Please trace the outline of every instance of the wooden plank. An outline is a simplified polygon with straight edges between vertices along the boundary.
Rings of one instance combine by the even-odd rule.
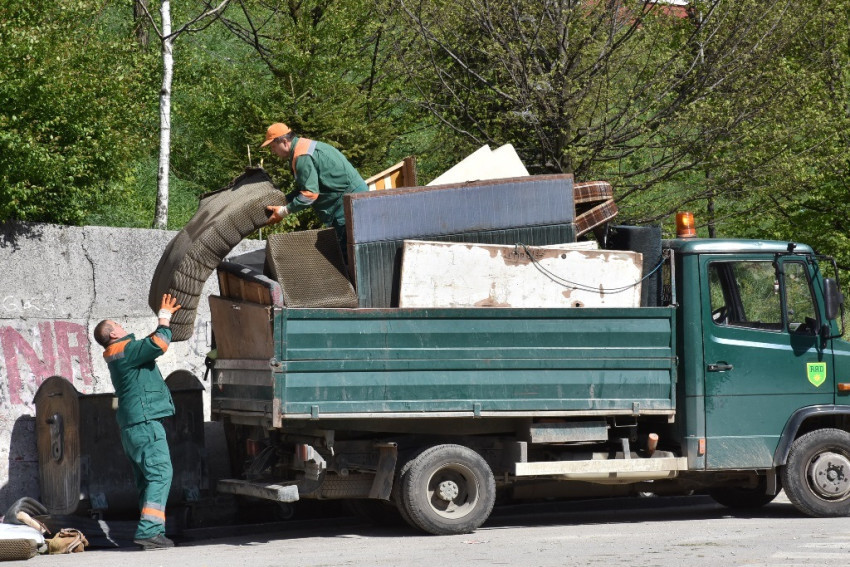
[[[234,479],[225,479],[218,481],[217,491],[221,493],[225,493],[248,496],[279,502],[294,502],[299,500],[299,490],[296,482],[275,484],[271,484]]]
[[[534,247],[418,241],[404,241],[399,306],[413,308],[450,307],[640,307],[641,254],[629,251],[559,249],[554,247]]]
[[[51,514],[75,514],[80,504],[81,483],[79,394],[71,383],[63,377],[53,376],[43,382],[36,393],[34,399],[36,410],[36,430],[39,482],[41,494],[40,500]]]
[[[229,281],[228,274],[224,272],[218,271],[217,274],[219,285],[220,292],[223,297],[230,297],[229,286]]]
[[[576,461],[559,461],[515,463],[515,476],[553,475],[564,476],[580,479],[585,478],[628,477],[628,473],[662,473],[659,478],[673,477],[679,471],[688,470],[687,463],[687,458],[666,457],[662,458],[621,459],[607,459]]]
[[[535,423],[529,427],[529,442],[534,443],[555,443],[601,441],[608,441],[608,427],[605,419],[596,421],[568,421],[548,423]]]
[[[403,187],[412,187],[416,185],[415,157],[409,156],[402,161],[397,163],[383,171],[365,180],[369,190],[379,190]]]
[[[239,299],[259,303],[263,305],[272,305],[272,300],[270,291],[267,285],[256,281],[250,281],[240,278],[235,274],[227,272],[219,272],[219,284],[221,296],[233,299]]]
[[[268,288],[257,282],[243,282],[243,300],[250,301],[264,305],[271,305],[271,297]]]
[[[413,187],[418,185],[418,182],[416,166],[416,160],[414,156],[409,156],[403,160],[403,171],[404,187]]]
[[[282,293],[278,283],[245,265],[225,261],[221,263],[217,269],[219,282],[220,296],[228,299],[249,301],[265,305],[282,305]]]
[[[269,359],[273,356],[273,345],[270,307],[251,303],[222,298],[217,296],[209,296],[210,309],[218,356],[222,358]]]

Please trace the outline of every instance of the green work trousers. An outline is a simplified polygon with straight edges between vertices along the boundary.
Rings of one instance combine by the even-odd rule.
[[[163,424],[156,420],[138,423],[124,428],[121,433],[122,445],[127,456],[131,461],[136,484],[139,491],[140,520],[135,535],[135,539],[147,539],[165,533],[165,508],[173,475],[170,453]]]

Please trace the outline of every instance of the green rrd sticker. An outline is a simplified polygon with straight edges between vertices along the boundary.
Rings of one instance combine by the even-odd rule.
[[[815,387],[819,387],[826,381],[827,375],[827,366],[826,362],[807,362],[807,375],[808,379]]]

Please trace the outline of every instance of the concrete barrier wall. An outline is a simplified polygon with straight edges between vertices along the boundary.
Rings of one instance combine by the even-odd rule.
[[[102,357],[102,349],[92,338],[93,327],[102,319],[114,319],[137,338],[149,334],[156,327],[156,317],[147,304],[150,282],[163,250],[177,232],[171,231],[98,227],[67,227],[50,224],[0,224],[0,407],[0,516],[15,499],[24,496],[39,497],[37,453],[36,449],[34,393],[46,378],[56,375],[65,377],[83,394],[113,392],[108,372]],[[210,321],[207,295],[219,292],[214,273],[205,285],[192,340],[173,344],[158,362],[164,377],[177,370],[188,370],[201,379],[204,373],[204,358],[210,347]],[[248,252],[265,246],[265,242],[245,240],[232,253]],[[205,420],[209,419],[209,383],[204,381]]]

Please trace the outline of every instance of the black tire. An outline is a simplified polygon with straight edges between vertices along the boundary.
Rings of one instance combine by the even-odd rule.
[[[776,498],[776,494],[766,494],[766,479],[761,477],[757,486],[752,488],[722,487],[716,488],[709,491],[709,496],[718,503],[731,509],[746,510],[758,509],[770,503]]]
[[[419,529],[412,521],[403,503],[401,493],[402,480],[406,475],[409,470],[413,460],[408,453],[403,458],[400,454],[390,499],[395,506],[400,516],[405,523],[412,528]]]
[[[291,520],[295,517],[297,502],[275,502],[274,511],[274,518],[280,521],[287,521]]]
[[[400,495],[401,505],[414,526],[428,533],[439,535],[470,533],[482,525],[488,518],[495,502],[495,482],[492,471],[484,459],[472,449],[458,445],[439,445],[425,450],[411,461],[408,469],[400,477]]]
[[[801,436],[792,443],[786,463],[782,470],[781,479],[788,498],[796,508],[805,514],[816,517],[836,517],[850,515],[850,435],[845,431],[831,428],[816,430]]]

